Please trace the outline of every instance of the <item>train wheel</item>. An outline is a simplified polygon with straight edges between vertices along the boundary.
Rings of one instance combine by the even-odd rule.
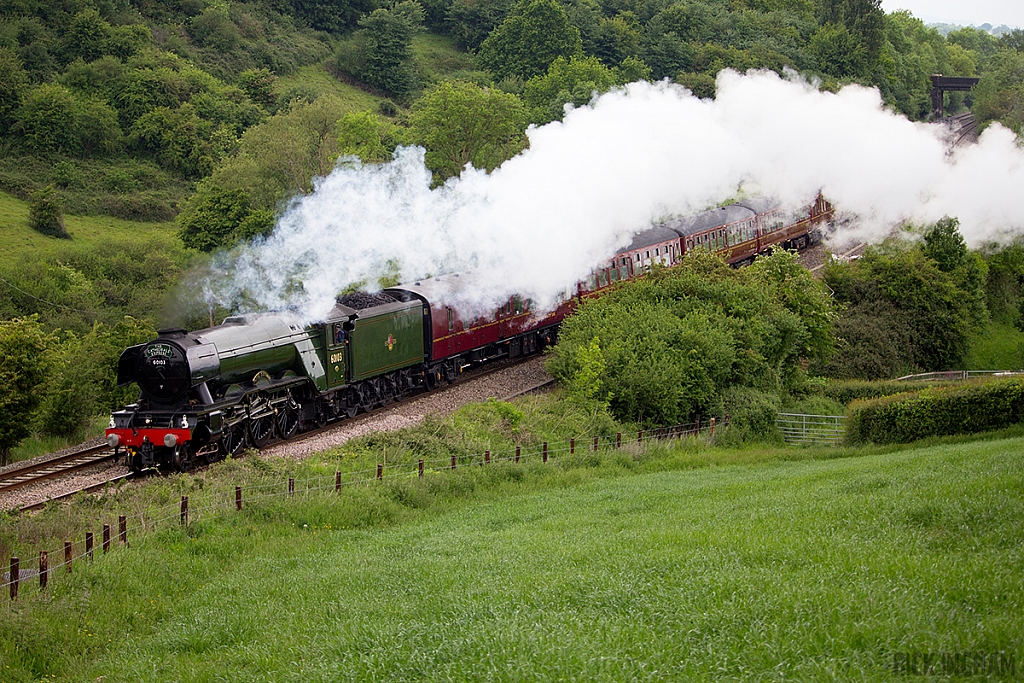
[[[244,449],[246,434],[246,429],[243,423],[226,428],[221,438],[221,450],[224,456],[236,457]]]
[[[293,407],[286,405],[279,412],[277,416],[276,424],[278,435],[283,439],[289,439],[297,433],[299,425],[299,417],[298,413]]]
[[[171,464],[176,471],[181,472],[187,472],[193,465],[192,460],[187,448],[183,446],[179,447],[175,447],[171,456]]]
[[[274,431],[275,418],[273,414],[250,420],[249,425],[249,437],[252,444],[257,448],[262,448],[268,444],[272,438]]]

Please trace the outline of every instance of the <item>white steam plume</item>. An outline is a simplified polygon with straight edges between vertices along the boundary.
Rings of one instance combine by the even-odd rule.
[[[343,287],[362,280],[374,281],[396,265],[403,281],[468,269],[475,269],[477,286],[463,303],[487,310],[516,292],[544,306],[662,216],[696,212],[734,195],[738,188],[780,198],[791,209],[809,204],[820,189],[842,212],[858,216],[856,237],[874,239],[889,233],[902,220],[930,222],[947,215],[957,216],[969,245],[1002,238],[1024,228],[1024,157],[1010,132],[994,124],[977,144],[949,155],[943,127],[915,123],[884,109],[877,91],[855,86],[827,94],[796,78],[785,80],[772,73],[739,74],[727,71],[719,75],[717,100],[701,100],[675,85],[635,83],[567,113],[564,120],[529,130],[530,148],[489,175],[472,169],[432,191],[421,148],[400,148],[392,162],[378,166],[343,165],[317,183],[315,192],[291,204],[270,238],[226,257],[204,287],[214,302],[247,300],[262,308],[297,308],[307,320],[322,319]]]

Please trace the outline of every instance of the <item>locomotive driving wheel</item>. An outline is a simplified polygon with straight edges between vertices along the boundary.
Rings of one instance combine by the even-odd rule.
[[[234,457],[238,455],[244,448],[246,436],[246,428],[244,422],[225,428],[221,438],[221,448],[224,455]]]
[[[276,424],[278,435],[283,439],[289,439],[297,433],[299,425],[299,414],[293,406],[287,404],[280,409],[276,418]]]
[[[263,448],[269,443],[273,436],[275,424],[275,416],[272,414],[268,414],[261,417],[249,420],[249,437],[252,444],[257,448]]]

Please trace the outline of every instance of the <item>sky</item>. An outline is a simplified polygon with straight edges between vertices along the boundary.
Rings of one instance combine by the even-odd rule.
[[[886,12],[892,12],[903,9],[909,10],[915,16],[928,23],[950,23],[976,26],[987,23],[997,26],[1004,24],[1013,28],[1024,27],[1024,0],[882,0],[881,5]]]

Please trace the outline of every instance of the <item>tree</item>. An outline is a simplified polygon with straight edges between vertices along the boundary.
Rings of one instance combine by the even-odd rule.
[[[16,53],[5,48],[0,48],[0,129],[8,129],[14,121],[14,115],[20,104],[22,96],[28,84],[28,77]]]
[[[570,24],[563,8],[556,0],[519,0],[503,23],[494,30],[481,45],[479,55],[481,64],[499,79],[515,76],[526,79],[543,74],[557,57],[571,58],[582,54],[582,45],[579,30]]]
[[[388,148],[384,142],[385,135],[384,126],[379,117],[371,112],[351,112],[344,115],[338,123],[338,155],[354,155],[364,162],[382,162],[388,160],[393,150]]]
[[[477,50],[490,33],[506,19],[512,6],[511,0],[453,0],[446,16],[445,25],[448,33],[463,47],[473,50]]]
[[[841,78],[853,78],[863,74],[866,67],[867,51],[861,40],[844,26],[828,23],[819,28],[811,38],[810,49],[817,59],[821,71],[830,75]]]
[[[0,422],[0,465],[7,465],[9,458],[10,450],[30,433],[31,416],[39,403],[41,394],[39,389],[46,376],[45,359],[49,341],[36,317],[12,319],[0,322]]]
[[[439,182],[459,174],[469,162],[478,168],[491,170],[524,148],[525,110],[520,99],[516,96],[462,81],[444,81],[413,104],[410,120],[412,140],[426,148],[426,162]]]
[[[862,329],[888,330],[883,334],[874,335],[896,350],[898,357],[886,362],[903,370],[937,371],[959,368],[966,356],[970,334],[984,311],[977,308],[978,292],[965,290],[962,286],[972,279],[952,272],[945,272],[919,248],[887,243],[880,248],[869,248],[861,259],[851,264],[833,264],[825,269],[824,281],[835,293],[836,299],[848,307],[843,320],[860,315],[857,325],[841,322],[839,328],[853,331]],[[837,360],[856,355],[856,347],[845,347],[841,342]],[[850,376],[851,372],[841,371],[839,376]]]
[[[975,90],[975,104],[973,109],[976,119],[983,125],[997,120],[1020,135],[1024,133],[1024,53],[1013,50],[1000,50],[989,59],[985,72],[981,75],[979,83]]]
[[[277,78],[269,69],[263,68],[245,70],[238,76],[237,85],[253,102],[264,107],[271,107],[276,101],[275,87]]]
[[[232,245],[238,237],[236,234],[246,221],[250,219],[253,212],[248,194],[242,189],[227,190],[210,184],[205,184],[188,201],[182,213],[178,215],[179,236],[187,248],[208,252]],[[254,232],[251,224],[244,229],[246,233]]]
[[[402,2],[390,10],[378,9],[359,21],[359,25],[364,37],[365,52],[359,77],[367,83],[401,99],[406,97],[418,86],[417,77],[413,66],[412,39],[422,23],[423,12],[416,2]]]
[[[559,56],[551,65],[546,74],[529,79],[524,88],[523,95],[524,103],[531,109],[530,118],[532,122],[540,124],[562,118],[565,104],[569,103],[579,106],[589,103],[595,92],[599,94],[607,91],[616,85],[621,85],[620,75],[605,66],[595,57],[565,59]]]
[[[65,63],[80,58],[87,62],[94,61],[102,56],[111,36],[111,26],[102,18],[97,10],[93,8],[88,8],[73,16],[63,40],[63,54]]]
[[[209,173],[212,162],[200,136],[201,122],[192,105],[187,103],[176,109],[158,107],[138,119],[131,129],[129,140],[138,150],[150,153],[160,165],[186,176],[200,176]]]
[[[65,87],[55,84],[48,84],[37,87],[28,94],[17,115],[18,125],[29,146],[40,152],[54,152],[70,154],[78,154],[81,150],[81,142],[78,135],[77,102],[73,94]]]
[[[50,185],[32,194],[30,201],[29,224],[31,228],[45,235],[60,238],[71,239],[64,226],[63,211],[59,196],[52,185]]]

